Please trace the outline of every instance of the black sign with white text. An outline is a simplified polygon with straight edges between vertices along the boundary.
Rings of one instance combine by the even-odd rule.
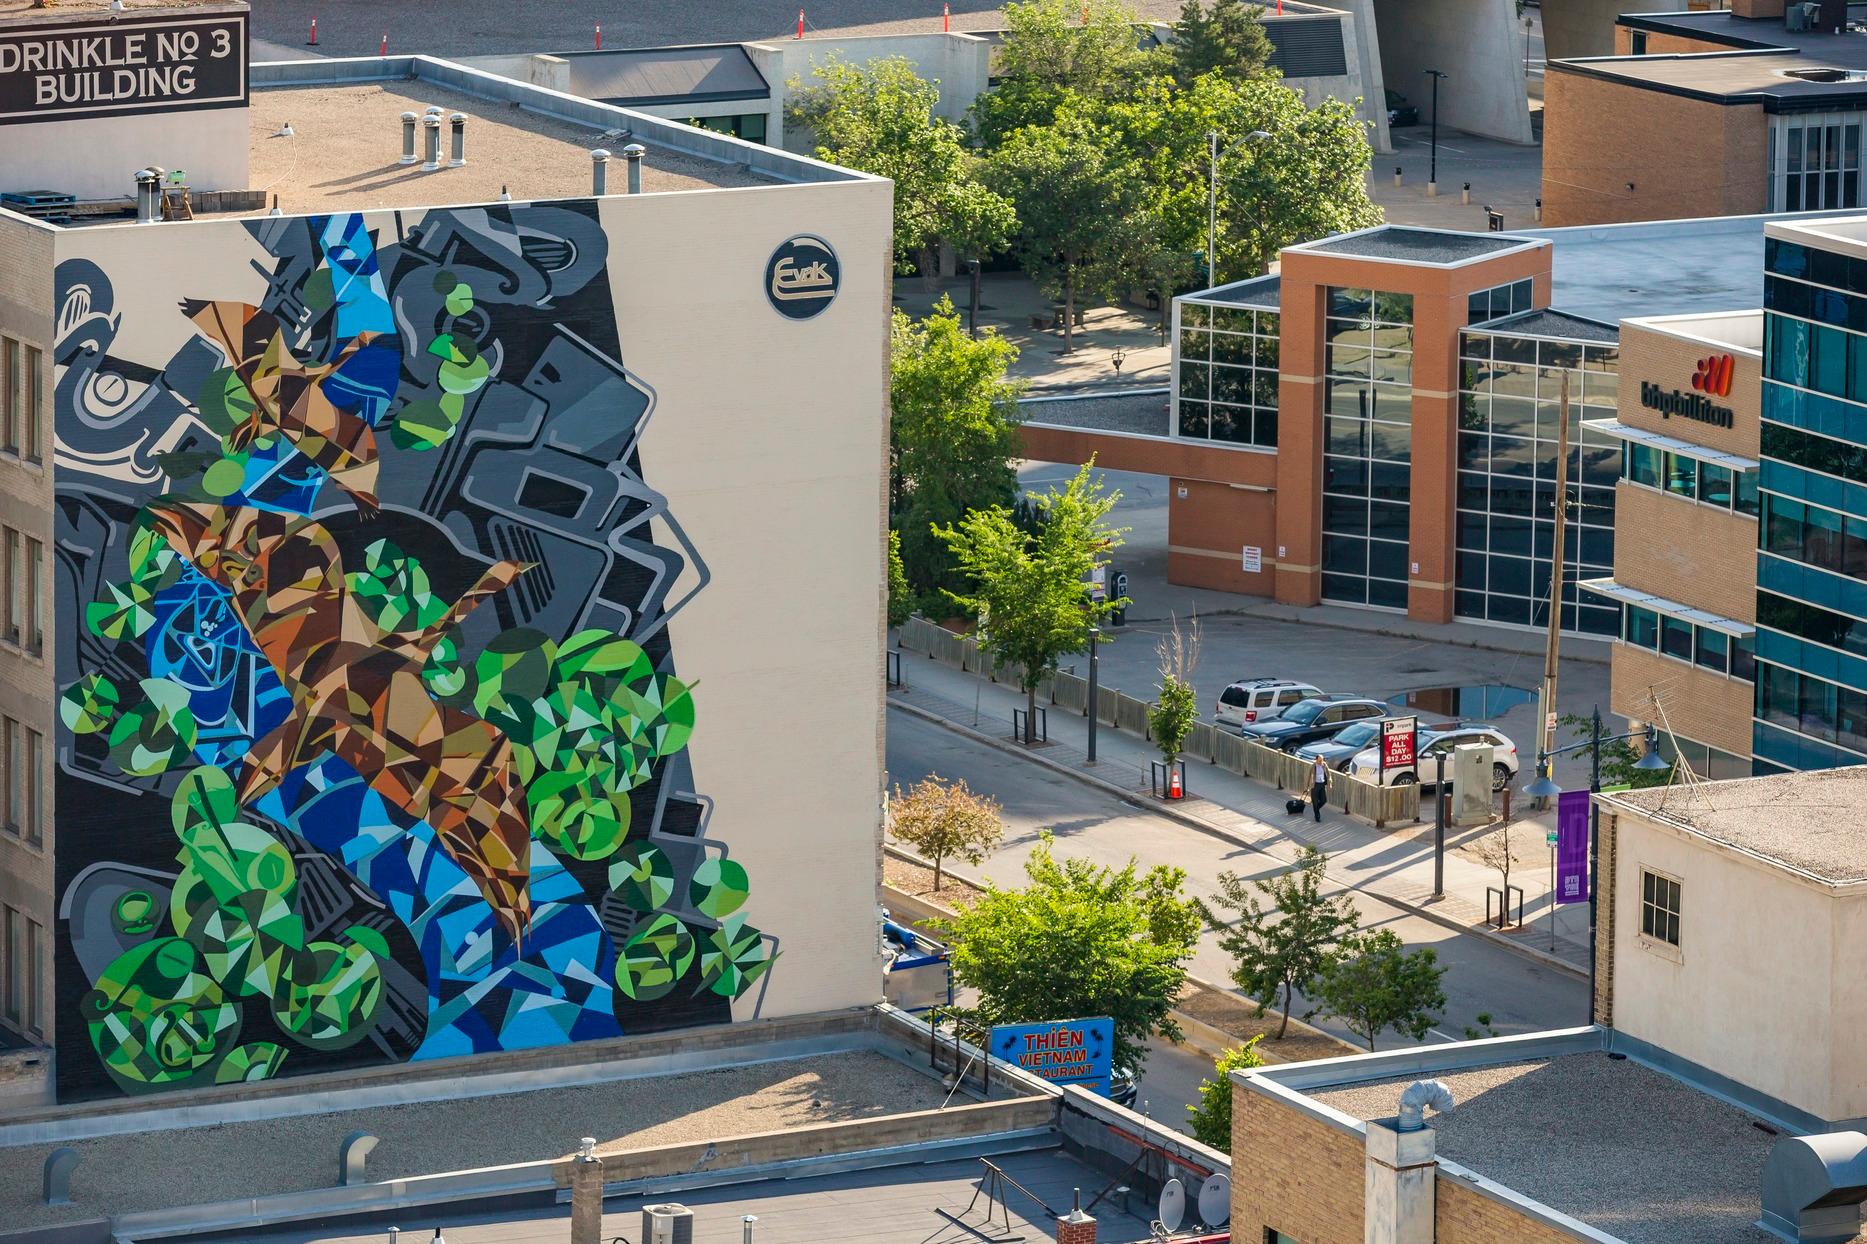
[[[0,30],[0,125],[233,106],[247,102],[248,20],[246,12],[178,16],[172,13],[136,17],[127,14],[75,23],[37,23]]]

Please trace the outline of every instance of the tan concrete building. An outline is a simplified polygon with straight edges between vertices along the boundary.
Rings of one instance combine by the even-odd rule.
[[[1841,1192],[1840,1163],[1859,1153],[1861,1117],[1867,1114],[1867,1058],[1856,1036],[1867,1023],[1867,996],[1853,964],[1867,914],[1867,770],[1838,769],[1600,796],[1600,927],[1595,1024],[1563,1030],[1408,1049],[1234,1073],[1233,1157],[1243,1176],[1233,1182],[1232,1239],[1309,1244],[1430,1241],[1446,1244],[1719,1241],[1855,1238],[1862,1188]],[[1829,1182],[1803,1181],[1804,1197],[1779,1172],[1810,1151],[1832,1156]],[[1794,1233],[1820,1219],[1832,1233]],[[1422,1102],[1447,1112],[1423,1119]]]
[[[1749,775],[1756,672],[1754,653],[1760,414],[1762,321],[1760,310],[1714,315],[1629,319],[1621,323],[1622,384],[1616,418],[1590,425],[1622,443],[1622,477],[1616,488],[1614,574],[1582,583],[1586,593],[1623,605],[1622,633],[1613,647],[1612,710],[1634,721],[1660,725],[1663,752],[1683,758],[1697,775],[1729,779]]]
[[[1867,34],[1845,25],[1846,6],[1822,5],[1829,17],[1807,17],[1809,6],[1773,0],[1738,0],[1728,10],[1622,14],[1615,32],[1615,55],[1550,61],[1545,80],[1543,198],[1545,224],[1563,226],[1725,214],[1842,209],[1861,205],[1860,156],[1863,123],[1867,118]]]

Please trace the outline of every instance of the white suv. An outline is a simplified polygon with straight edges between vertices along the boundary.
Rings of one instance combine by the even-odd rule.
[[[1255,677],[1234,682],[1221,693],[1214,712],[1215,721],[1221,725],[1237,727],[1277,718],[1287,709],[1304,700],[1321,694],[1319,689],[1309,684],[1288,680]]]
[[[1492,790],[1504,790],[1519,771],[1520,763],[1515,744],[1494,726],[1451,726],[1435,731],[1421,730],[1418,737],[1418,763],[1415,767],[1393,769],[1381,775],[1379,745],[1357,754],[1348,770],[1353,776],[1388,786],[1414,784],[1436,786],[1440,783],[1447,758],[1456,747],[1475,744],[1490,744],[1494,749]]]

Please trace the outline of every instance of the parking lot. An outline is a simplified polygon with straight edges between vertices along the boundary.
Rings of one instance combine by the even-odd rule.
[[[1293,622],[1270,614],[1291,612],[1258,598],[1175,587],[1165,582],[1167,479],[1124,472],[1104,472],[1105,482],[1124,493],[1113,520],[1131,529],[1113,562],[1130,576],[1131,624],[1110,631],[1111,641],[1100,646],[1101,682],[1147,699],[1158,682],[1158,643],[1177,619],[1185,630],[1197,615],[1201,639],[1201,658],[1194,674],[1201,718],[1211,720],[1219,695],[1230,682],[1249,677],[1290,678],[1328,690],[1394,701],[1394,712],[1418,712],[1423,723],[1451,719],[1484,720],[1502,730],[1518,746],[1524,767],[1516,785],[1526,783],[1534,758],[1537,690],[1541,676],[1543,639],[1541,633],[1466,623],[1420,628],[1402,616],[1331,606],[1303,610]],[[1586,714],[1598,703],[1610,727],[1608,645],[1600,641],[1565,637],[1558,682],[1558,711]],[[1556,780],[1567,789],[1587,786],[1589,761],[1583,752],[1557,759]],[[1019,476],[1025,487],[1039,491],[1068,477],[1068,467],[1026,463]],[[1087,661],[1080,657],[1064,661],[1064,669],[1086,675]]]

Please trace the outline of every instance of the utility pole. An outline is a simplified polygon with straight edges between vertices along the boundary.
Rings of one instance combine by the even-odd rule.
[[[1094,765],[1097,760],[1097,744],[1099,677],[1099,655],[1098,650],[1100,634],[1099,626],[1091,626],[1089,634],[1088,718],[1088,736],[1086,762]]]
[[[1209,130],[1207,134],[1209,150],[1209,200],[1208,245],[1206,255],[1208,288],[1214,288],[1219,284],[1216,268],[1216,211],[1217,159],[1219,144],[1219,133],[1215,130]]]
[[[1431,105],[1429,175],[1426,192],[1429,197],[1436,196],[1437,168],[1437,103],[1440,81],[1448,76],[1444,72],[1436,69],[1428,69],[1424,71],[1432,78],[1432,94]]]
[[[1550,764],[1552,768],[1555,745],[1554,722],[1556,713],[1558,669],[1565,562],[1564,547],[1566,525],[1569,442],[1569,371],[1562,371],[1559,395],[1559,431],[1551,559],[1551,576],[1545,662],[1539,705],[1537,753],[1551,757]]]

